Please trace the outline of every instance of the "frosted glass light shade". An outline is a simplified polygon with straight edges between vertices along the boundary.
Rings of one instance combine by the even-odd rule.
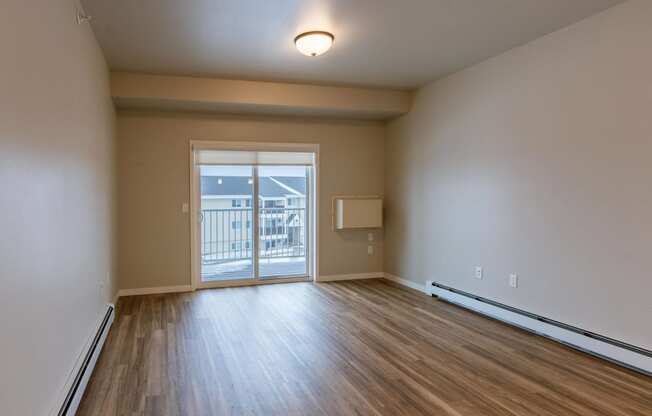
[[[295,44],[297,48],[302,54],[312,57],[322,55],[330,49],[334,40],[334,36],[330,33],[322,31],[312,31],[310,32],[302,33],[295,38]]]

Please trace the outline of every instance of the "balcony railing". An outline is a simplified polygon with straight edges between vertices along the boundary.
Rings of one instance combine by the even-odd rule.
[[[253,250],[253,208],[228,208],[226,209],[210,209],[202,210],[201,223],[201,231],[202,235],[201,246],[202,263],[206,265],[223,263],[252,258]],[[259,208],[259,259],[302,257],[306,256],[306,208]]]

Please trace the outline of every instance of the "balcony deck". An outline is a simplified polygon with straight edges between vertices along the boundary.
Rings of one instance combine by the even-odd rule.
[[[253,278],[253,265],[251,260],[237,260],[217,264],[207,265],[202,265],[202,280],[211,282]],[[307,274],[306,259],[303,257],[281,257],[277,258],[261,258],[259,264],[259,271],[262,278],[271,277],[305,276]]]

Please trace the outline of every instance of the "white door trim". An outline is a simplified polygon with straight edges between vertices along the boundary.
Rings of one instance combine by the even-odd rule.
[[[271,142],[232,141],[217,141],[195,140],[190,140],[191,152],[195,149],[226,150],[272,151],[301,152],[318,154],[320,145],[311,143],[293,143]]]

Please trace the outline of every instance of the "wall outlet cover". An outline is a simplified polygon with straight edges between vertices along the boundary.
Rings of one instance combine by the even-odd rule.
[[[514,273],[511,273],[509,277],[509,281],[510,287],[515,288],[519,287],[518,286],[518,275]]]

